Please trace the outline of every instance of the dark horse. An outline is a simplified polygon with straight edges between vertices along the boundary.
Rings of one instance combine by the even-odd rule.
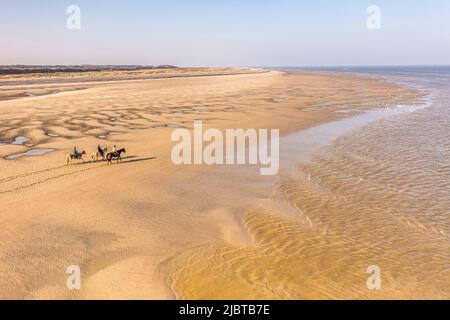
[[[117,160],[117,163],[122,160],[121,158],[121,154],[126,152],[125,147],[114,152],[107,153],[106,158],[108,162],[108,164],[111,163],[114,158],[118,159]]]
[[[92,159],[92,161],[98,161],[100,157],[104,160],[106,155],[107,149],[106,147],[102,148],[99,145],[96,152],[92,153],[91,157]]]

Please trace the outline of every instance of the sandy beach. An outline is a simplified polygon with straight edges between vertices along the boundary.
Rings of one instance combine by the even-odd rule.
[[[362,242],[356,248],[346,244],[355,242],[340,229],[345,223],[335,210],[336,222],[327,229],[321,227],[319,213],[313,221],[297,209],[308,200],[295,183],[285,184],[291,173],[282,170],[277,177],[260,176],[256,166],[173,165],[170,158],[172,131],[176,128],[192,129],[194,120],[203,120],[205,128],[278,128],[282,137],[321,124],[354,116],[368,109],[411,104],[423,97],[420,91],[386,82],[380,78],[353,74],[306,72],[300,74],[250,69],[207,70],[172,72],[169,78],[152,75],[148,78],[110,75],[91,81],[81,78],[68,81],[61,77],[40,79],[32,77],[0,78],[0,199],[3,206],[0,217],[0,299],[134,299],[191,299],[275,299],[439,297],[449,289],[445,286],[416,294],[412,289],[417,282],[402,287],[394,284],[403,275],[394,273],[385,277],[386,290],[376,293],[364,292],[367,260],[358,260],[356,252],[366,252],[367,244]],[[125,147],[126,154],[121,164],[88,161],[65,166],[65,157],[74,147],[87,152],[86,161],[99,145]],[[82,290],[67,290],[67,266],[81,266]],[[345,274],[344,265],[353,268],[349,276],[335,277],[336,273]],[[320,205],[333,212],[331,197]],[[322,191],[312,188],[307,191],[318,197]],[[329,267],[342,259],[346,260],[335,269]],[[343,288],[350,288],[346,294],[335,294]],[[307,268],[320,263],[322,270]],[[320,169],[310,166],[312,174]],[[368,231],[361,227],[356,233]]]

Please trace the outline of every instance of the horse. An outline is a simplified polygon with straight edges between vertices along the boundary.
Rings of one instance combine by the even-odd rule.
[[[126,153],[125,147],[114,152],[111,152],[106,155],[106,158],[108,162],[108,164],[111,163],[113,158],[117,158],[117,164],[120,161],[122,161],[121,156],[122,153]]]
[[[70,165],[73,160],[82,160],[84,163],[83,156],[87,153],[84,151],[80,152],[82,153],[72,154],[74,153],[68,154],[66,156],[66,165]]]
[[[107,148],[103,148],[103,149],[98,150],[95,152],[91,154],[92,161],[94,161],[98,162],[100,156],[104,161],[106,153],[107,152]]]

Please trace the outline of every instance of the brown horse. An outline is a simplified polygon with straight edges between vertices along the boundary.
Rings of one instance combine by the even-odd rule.
[[[116,151],[112,152],[111,152],[106,155],[106,158],[108,162],[108,164],[111,163],[114,158],[118,159],[117,160],[117,164],[120,161],[122,161],[121,156],[122,153],[126,153],[126,152],[125,148],[123,148]]]
[[[73,160],[82,160],[84,163],[83,155],[87,154],[86,153],[85,151],[80,152],[82,153],[75,154],[71,153],[66,155],[66,165],[70,165]]]

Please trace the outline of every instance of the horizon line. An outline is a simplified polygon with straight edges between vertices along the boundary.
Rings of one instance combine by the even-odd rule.
[[[88,63],[78,64],[22,64],[0,64],[0,67],[62,67],[73,66],[71,67],[80,66],[108,67],[155,67],[169,66],[179,68],[339,68],[372,67],[450,67],[450,64],[382,64],[348,65],[277,65],[255,66],[235,66],[231,65],[227,66],[180,66],[169,64],[159,64],[155,65],[149,64],[92,64]]]

